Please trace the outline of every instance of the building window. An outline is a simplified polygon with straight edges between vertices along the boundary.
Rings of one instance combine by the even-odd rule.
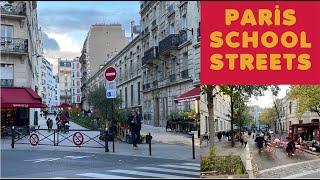
[[[181,19],[181,29],[183,29],[187,28],[187,20],[186,15],[183,15]]]
[[[11,25],[3,25],[2,23],[1,28],[1,42],[3,38],[4,40],[9,41],[11,42],[12,37],[13,39],[13,26]]]
[[[133,106],[134,96],[134,89],[132,88],[134,88],[132,84],[131,86],[131,106]]]
[[[169,30],[170,34],[175,34],[175,32],[174,23],[171,23],[169,27]]]
[[[141,99],[140,94],[140,82],[138,82],[137,86],[138,100],[138,105],[140,105],[141,101],[140,97]]]
[[[125,107],[127,108],[128,107],[127,98],[127,87],[125,87]]]
[[[13,79],[14,73],[14,65],[12,64],[1,64],[0,75],[1,73],[1,86],[13,86],[14,82],[14,77]]]
[[[80,81],[77,81],[77,86],[80,86]]]

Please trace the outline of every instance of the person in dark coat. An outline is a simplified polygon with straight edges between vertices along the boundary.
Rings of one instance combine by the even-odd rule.
[[[260,134],[260,136],[257,136],[255,140],[257,146],[259,150],[259,153],[263,152],[262,151],[263,145],[265,141],[264,136],[264,134]]]
[[[136,149],[138,148],[137,143],[138,145],[138,134],[140,134],[140,130],[139,128],[141,127],[141,123],[139,118],[138,117],[137,113],[133,110],[132,109],[131,113],[128,118],[128,122],[130,129],[132,138],[133,148]]]
[[[218,132],[217,136],[219,141],[220,142],[221,142],[222,134],[222,132]]]
[[[136,111],[138,119],[139,119],[138,122],[140,122],[138,127],[138,131],[139,129],[137,136],[138,134],[138,142],[140,142],[140,132],[142,127],[141,124],[142,126],[142,121],[143,119],[142,114],[140,112],[139,108],[136,108]]]
[[[294,140],[290,140],[292,141],[289,141],[286,148],[286,152],[288,153],[288,156],[294,156],[295,148],[295,144]]]

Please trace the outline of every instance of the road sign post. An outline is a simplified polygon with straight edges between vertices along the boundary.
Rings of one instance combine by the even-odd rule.
[[[111,121],[113,121],[113,119],[114,103],[113,99],[116,98],[116,81],[115,83],[116,75],[116,69],[112,67],[107,67],[104,74],[106,81],[107,79],[106,88],[106,97],[107,99],[111,99]],[[108,139],[105,141],[108,142]]]

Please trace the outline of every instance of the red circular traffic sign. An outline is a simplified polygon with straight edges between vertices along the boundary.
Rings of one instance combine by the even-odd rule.
[[[77,132],[75,132],[73,136],[73,141],[75,145],[80,146],[83,142],[84,138],[82,134],[83,133]]]
[[[33,133],[33,134],[30,135],[29,141],[32,146],[34,146],[38,145],[39,141],[39,139],[38,135]]]
[[[116,77],[116,69],[112,67],[108,67],[105,71],[104,75],[106,80],[111,81],[113,81]]]

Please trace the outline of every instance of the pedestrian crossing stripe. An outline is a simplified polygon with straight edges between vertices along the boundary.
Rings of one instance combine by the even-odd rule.
[[[81,176],[93,178],[111,178],[116,179],[131,178],[139,176],[143,177],[158,178],[178,178],[182,179],[189,178],[187,179],[194,178],[199,178],[200,176],[200,165],[195,163],[182,163],[180,164],[167,164],[157,165],[157,167],[137,167],[129,170],[123,169],[106,170],[106,173],[86,173],[78,174],[76,175]]]
[[[76,175],[82,176],[94,178],[99,178],[114,179],[124,179],[122,178],[130,179],[134,179],[129,177],[124,176],[120,176],[107,174],[93,173],[84,173],[82,174],[78,174]]]
[[[120,173],[135,175],[146,176],[162,178],[187,178],[184,176],[179,176],[167,174],[154,173],[148,172],[139,171],[129,170],[119,169],[115,169],[117,170],[109,170],[109,172]]]
[[[149,170],[163,172],[169,172],[182,174],[193,175],[199,175],[199,172],[186,171],[182,170],[177,170],[165,168],[151,167],[138,167],[137,169]]]
[[[192,170],[200,170],[199,167],[186,166],[178,165],[165,164],[163,165],[158,165],[164,167],[179,168],[187,169]]]

